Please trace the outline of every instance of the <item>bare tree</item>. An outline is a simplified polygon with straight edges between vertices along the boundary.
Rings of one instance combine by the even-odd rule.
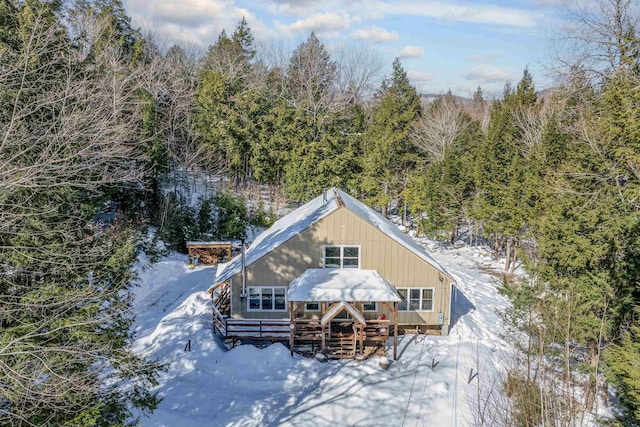
[[[640,42],[636,33],[640,16],[640,8],[637,2],[630,0],[599,0],[595,2],[584,0],[576,0],[568,5],[566,13],[567,25],[560,36],[557,57],[563,72],[576,68],[585,70],[591,78],[601,78],[612,71],[620,69],[633,67],[637,60],[635,56]]]
[[[146,390],[153,378],[154,367],[133,355],[126,347],[131,275],[128,268],[133,252],[128,230],[116,224],[106,228],[101,222],[99,204],[108,189],[141,186],[144,174],[142,156],[137,146],[139,120],[137,98],[144,67],[126,61],[115,43],[109,43],[104,21],[95,20],[92,34],[104,36],[104,45],[92,62],[87,61],[88,50],[75,48],[47,3],[23,10],[27,17],[14,46],[0,44],[0,91],[4,102],[0,110],[0,319],[0,425],[64,425],[84,413],[84,422],[91,423],[91,413],[96,423],[123,423],[130,404],[153,398]]]
[[[427,110],[420,119],[416,122],[410,135],[411,139],[416,146],[427,154],[433,162],[439,162],[444,159],[446,150],[467,128],[471,122],[469,118],[464,112],[462,108],[455,100],[452,96],[442,96],[437,99]]]
[[[547,124],[556,111],[556,105],[553,101],[549,101],[539,104],[522,106],[518,108],[513,112],[513,116],[520,131],[521,139],[528,153],[533,150],[542,143]]]

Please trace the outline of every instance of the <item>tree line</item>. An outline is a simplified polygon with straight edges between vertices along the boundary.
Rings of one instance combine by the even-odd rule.
[[[640,345],[638,269],[639,262],[638,191],[640,180],[640,48],[631,1],[602,0],[600,14],[577,14],[573,51],[582,55],[566,59],[561,82],[551,91],[537,92],[528,69],[516,85],[507,82],[500,99],[486,99],[480,86],[469,101],[446,93],[426,103],[411,84],[399,59],[393,62],[390,75],[381,77],[382,63],[372,52],[330,52],[313,33],[290,52],[256,44],[247,21],[242,19],[229,36],[224,30],[202,56],[175,45],[164,51],[151,38],[132,27],[120,0],[0,1],[0,261],[3,267],[0,289],[0,423],[24,425],[107,425],[131,423],[131,409],[153,410],[159,399],[149,392],[160,367],[130,353],[131,266],[144,243],[139,229],[150,224],[178,248],[188,239],[207,237],[239,237],[249,216],[245,207],[227,194],[192,202],[176,183],[188,170],[228,177],[231,188],[264,185],[296,202],[305,202],[333,184],[355,195],[387,215],[396,213],[417,224],[421,232],[438,239],[490,245],[496,257],[504,255],[507,274],[524,262],[528,278],[517,281],[506,274],[503,288],[514,304],[504,315],[520,361],[503,381],[503,395],[508,395],[501,420],[479,420],[510,425],[575,425],[584,413],[593,413],[608,382],[614,384],[626,410],[619,422],[629,424],[640,420]],[[260,208],[255,221],[267,224],[269,215]]]

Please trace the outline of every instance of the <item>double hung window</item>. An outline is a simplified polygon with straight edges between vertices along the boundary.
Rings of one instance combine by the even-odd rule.
[[[324,246],[324,268],[360,268],[360,246]]]

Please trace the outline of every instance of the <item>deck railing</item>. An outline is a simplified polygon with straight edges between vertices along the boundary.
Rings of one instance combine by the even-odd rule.
[[[226,337],[234,339],[257,339],[276,340],[288,339],[290,335],[290,323],[288,319],[278,320],[260,320],[238,319],[226,319]]]

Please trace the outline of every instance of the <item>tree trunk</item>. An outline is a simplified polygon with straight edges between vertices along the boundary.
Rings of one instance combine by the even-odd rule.
[[[512,242],[512,238],[507,236],[506,241],[506,253],[504,271],[509,271],[510,269],[511,260]]]

